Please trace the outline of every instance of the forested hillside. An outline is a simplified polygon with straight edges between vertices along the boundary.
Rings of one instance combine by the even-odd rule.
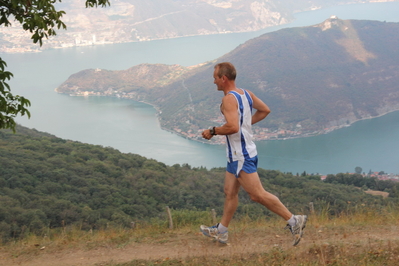
[[[62,139],[30,129],[18,127],[16,135],[6,130],[0,131],[0,233],[3,240],[22,236],[30,232],[40,234],[49,228],[54,228],[78,224],[83,230],[102,228],[115,225],[130,226],[131,222],[144,221],[163,216],[167,205],[172,209],[203,210],[216,209],[218,214],[222,214],[224,168],[213,169],[197,168],[178,164],[171,166],[133,154],[124,154],[112,148],[92,145]],[[396,184],[385,183],[373,188],[379,188],[392,193],[391,198],[374,197],[352,186],[326,183],[320,180],[319,176],[300,175],[260,169],[259,174],[266,189],[277,195],[293,211],[307,213],[309,202],[314,202],[316,210],[326,209],[332,215],[347,211],[361,203],[376,207],[396,202]],[[272,215],[259,205],[251,202],[246,193],[240,192],[240,203],[237,216],[247,215],[253,217]],[[371,187],[384,181],[373,180]],[[347,180],[354,177],[345,174]]]
[[[234,63],[238,71],[237,85],[251,90],[267,103],[272,111],[268,118],[260,122],[255,131],[256,139],[268,139],[294,137],[324,133],[348,125],[359,120],[379,116],[399,109],[399,52],[397,48],[399,44],[399,23],[388,23],[375,21],[345,20],[333,17],[320,24],[308,27],[290,28],[268,33],[244,43],[229,53],[214,61],[190,68],[180,68],[176,66],[164,66],[143,64],[124,71],[107,72],[106,76],[95,70],[87,70],[75,74],[57,88],[57,92],[78,95],[115,95],[151,103],[160,110],[159,117],[161,125],[165,128],[187,137],[192,133],[195,139],[199,136],[198,131],[222,123],[222,117],[218,109],[221,97],[216,90],[212,79],[213,67],[216,62],[229,61]],[[147,77],[140,82],[128,82],[141,76]]]

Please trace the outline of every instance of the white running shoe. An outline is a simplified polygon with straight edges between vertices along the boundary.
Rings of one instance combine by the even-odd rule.
[[[200,226],[200,231],[206,236],[211,237],[220,242],[221,243],[226,244],[228,240],[228,231],[224,232],[225,233],[220,233],[218,229],[218,224],[215,225],[210,227],[203,225]]]
[[[290,230],[294,238],[293,245],[294,246],[296,246],[300,241],[302,237],[303,233],[303,229],[306,227],[307,217],[306,215],[294,215],[296,222],[295,226],[291,227],[288,223],[287,226],[285,228]]]

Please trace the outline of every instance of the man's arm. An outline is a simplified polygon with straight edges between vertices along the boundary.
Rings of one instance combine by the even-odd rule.
[[[253,115],[252,118],[252,124],[254,124],[264,119],[271,111],[269,107],[260,99],[254,94],[252,92],[248,91],[253,101],[253,108],[257,110],[256,111]]]
[[[229,94],[225,96],[224,96],[222,100],[222,111],[225,118],[226,122],[225,124],[219,127],[215,127],[215,133],[218,135],[228,135],[233,134],[238,132],[239,128],[238,113],[237,111],[238,105],[234,95]],[[206,139],[210,139],[214,136],[212,135],[211,135],[211,134],[209,129],[203,131],[202,136]]]

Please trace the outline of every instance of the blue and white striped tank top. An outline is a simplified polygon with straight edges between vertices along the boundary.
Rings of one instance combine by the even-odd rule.
[[[238,109],[237,109],[239,121],[239,131],[236,133],[230,135],[226,135],[226,146],[227,158],[229,162],[238,161],[243,163],[245,159],[254,158],[257,154],[256,146],[253,141],[252,124],[252,106],[253,102],[251,97],[247,91],[242,88],[243,94],[240,94],[234,91],[230,91],[228,94],[234,95],[237,101],[238,105]]]

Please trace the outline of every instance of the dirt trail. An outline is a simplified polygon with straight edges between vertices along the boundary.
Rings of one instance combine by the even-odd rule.
[[[292,239],[288,231],[280,229],[275,231],[271,229],[246,229],[240,232],[235,231],[230,233],[230,245],[225,245],[215,242],[199,233],[192,233],[175,235],[167,239],[163,239],[157,243],[130,243],[122,247],[101,247],[90,249],[65,248],[61,250],[49,246],[41,250],[37,246],[37,251],[15,257],[4,249],[0,249],[0,266],[10,266],[14,265],[27,266],[53,266],[104,265],[108,263],[122,263],[131,261],[135,259],[156,260],[165,260],[175,258],[182,258],[205,256],[218,256],[229,257],[233,255],[266,252],[276,247],[286,250],[291,249],[299,253],[305,252],[316,245],[335,245],[339,243],[347,245],[365,245],[366,242],[369,248],[373,243],[380,244],[388,241],[399,242],[398,226],[393,226],[389,228],[385,226],[380,228],[365,229],[359,228],[344,228],[336,229],[307,228],[303,239],[297,247],[291,247]]]

